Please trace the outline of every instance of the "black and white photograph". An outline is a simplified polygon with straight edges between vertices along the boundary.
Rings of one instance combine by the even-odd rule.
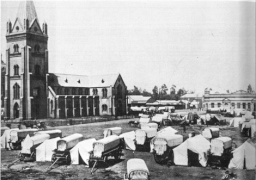
[[[16,1],[1,0],[1,164],[1,179],[8,180],[157,180],[256,180],[256,35],[256,0],[86,0],[24,0]]]

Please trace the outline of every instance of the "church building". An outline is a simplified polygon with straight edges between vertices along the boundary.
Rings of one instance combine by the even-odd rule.
[[[19,6],[15,22],[7,21],[6,38],[7,42],[6,59],[5,87],[4,98],[4,119],[25,119],[58,118],[81,117],[87,116],[110,115],[124,115],[127,111],[127,88],[120,74],[90,76],[80,75],[48,73],[49,60],[48,55],[48,28],[47,23],[43,23],[41,28],[37,15],[33,1],[22,1]]]

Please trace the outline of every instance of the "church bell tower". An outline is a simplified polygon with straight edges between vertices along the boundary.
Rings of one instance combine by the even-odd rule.
[[[33,1],[22,1],[19,5],[16,18],[14,22],[8,21],[7,24],[6,39],[7,41],[6,58],[5,93],[4,104],[5,112],[4,119],[24,119],[28,120],[30,119],[45,118],[47,113],[46,75],[48,72],[48,39],[47,24],[43,23],[41,27],[39,21]]]

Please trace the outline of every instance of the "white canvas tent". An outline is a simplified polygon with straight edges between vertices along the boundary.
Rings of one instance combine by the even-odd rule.
[[[246,170],[247,169],[255,169],[256,165],[256,145],[252,142],[245,141],[242,145],[235,149],[232,153],[233,153],[233,157],[230,162],[228,168],[243,169],[245,165]]]
[[[120,137],[123,137],[124,138],[125,146],[126,149],[135,151],[136,150],[135,141],[135,131],[129,131],[131,132],[127,132],[120,135]]]
[[[188,155],[187,151],[188,149],[192,151],[193,152],[198,154],[198,160],[200,164],[204,167],[206,167],[208,158],[207,157],[208,153],[210,149],[210,142],[207,140],[201,135],[198,135],[188,139],[180,145],[177,147],[173,149],[174,157],[174,163],[177,165],[183,165],[187,166],[188,164]]]
[[[230,126],[233,127],[239,127],[239,124],[242,124],[245,120],[245,118],[243,117],[236,117],[230,120]]]
[[[256,119],[251,119],[249,123],[250,123],[251,127],[251,137],[254,137],[254,133],[256,132]]]
[[[88,165],[89,163],[90,152],[94,151],[93,150],[93,143],[97,141],[96,140],[95,138],[90,138],[92,139],[87,139],[83,141],[80,142],[70,150],[71,162],[71,164],[79,164],[79,154],[80,156],[84,162]]]
[[[47,161],[51,161],[52,156],[53,152],[53,150],[57,148],[57,142],[60,138],[61,137],[57,137],[55,138],[46,140],[40,145],[36,148],[36,161],[40,161],[44,162]]]

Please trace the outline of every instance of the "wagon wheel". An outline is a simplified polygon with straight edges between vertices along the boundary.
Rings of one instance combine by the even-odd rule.
[[[163,159],[160,155],[159,157],[155,152],[154,154],[154,158],[155,162],[159,164],[163,164],[164,162],[163,163]]]
[[[66,154],[66,165],[69,165],[71,162],[71,157],[69,153],[67,156]]]
[[[22,153],[21,155],[21,151],[18,155],[18,159],[19,157],[20,161],[22,161],[26,158],[25,157]]]

